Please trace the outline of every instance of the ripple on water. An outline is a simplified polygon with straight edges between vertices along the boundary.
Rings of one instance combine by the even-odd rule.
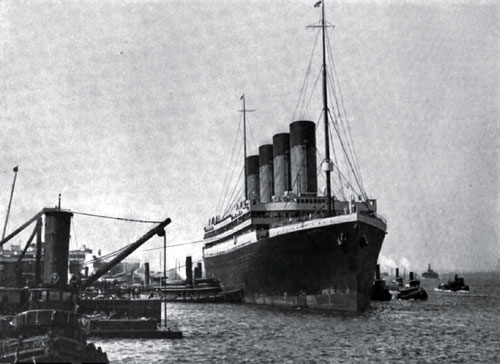
[[[95,342],[107,352],[112,363],[338,363],[499,363],[500,333],[500,295],[498,291],[476,289],[473,295],[459,295],[445,294],[429,291],[429,300],[425,302],[396,301],[385,303],[373,303],[370,311],[358,316],[349,316],[289,309],[284,310],[244,305],[216,304],[168,304],[168,321],[177,323],[184,333],[185,338],[180,340],[102,340]]]

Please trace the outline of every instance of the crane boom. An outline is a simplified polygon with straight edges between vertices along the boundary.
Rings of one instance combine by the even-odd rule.
[[[164,228],[171,222],[171,218],[167,218],[167,219],[151,230],[144,235],[135,242],[131,244],[124,250],[109,262],[99,269],[85,281],[82,285],[82,290],[90,286],[106,273],[137,249],[151,238],[156,234],[163,236],[164,232]]]
[[[45,210],[45,209],[38,213],[18,228],[6,237],[1,240],[0,241],[0,247],[1,247],[15,236],[22,231],[32,223],[34,222],[44,214]]]

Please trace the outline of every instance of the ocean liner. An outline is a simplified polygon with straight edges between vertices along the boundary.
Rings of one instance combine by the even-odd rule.
[[[225,291],[241,290],[247,303],[281,306],[302,307],[350,312],[363,312],[368,306],[378,257],[386,231],[386,222],[377,212],[377,201],[369,198],[364,190],[352,147],[342,137],[349,139],[342,117],[342,109],[337,98],[339,89],[330,82],[331,70],[327,70],[327,39],[324,1],[318,1],[315,6],[322,6],[317,36],[322,38],[322,81],[323,121],[325,145],[324,158],[316,148],[316,122],[300,119],[290,124],[289,132],[273,135],[273,143],[259,146],[259,155],[246,156],[246,108],[244,95],[243,99],[244,199],[231,203],[232,209],[210,219],[204,230],[203,257],[207,276],[219,279]],[[336,146],[343,151],[346,165],[351,167],[351,172],[343,174],[331,138],[330,129],[336,130],[340,143]],[[321,166],[319,175],[326,181],[323,193],[318,192],[318,158]],[[328,107],[329,92],[336,99],[332,111]],[[332,186],[335,182],[339,189],[332,194]],[[354,177],[354,183],[348,182],[347,174]],[[330,159],[330,148],[335,158]]]

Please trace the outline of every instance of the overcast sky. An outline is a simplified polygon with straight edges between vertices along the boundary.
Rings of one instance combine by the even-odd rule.
[[[248,105],[257,110],[248,116],[252,132],[251,151],[255,151],[259,143],[270,142],[274,133],[287,131],[300,91],[314,39],[314,30],[305,30],[320,17],[312,1],[192,1],[112,1],[38,2],[0,1],[0,221],[3,229],[15,164],[20,167],[9,224],[9,232],[44,207],[55,205],[61,192],[63,209],[107,215],[158,220],[170,217],[174,222],[167,228],[169,245],[202,239],[204,225],[217,205],[238,125],[241,93],[246,93]],[[499,151],[500,33],[499,6],[494,2],[434,1],[327,1],[327,17],[336,27],[331,34],[337,69],[365,186],[370,197],[378,199],[379,212],[388,219],[388,233],[382,251],[383,263],[408,264],[410,269],[423,270],[430,261],[437,270],[498,269],[500,259],[499,224]],[[87,245],[104,253],[115,250],[146,232],[150,226],[75,216],[71,247]],[[169,266],[191,253],[195,260],[201,257],[201,244],[169,248]],[[133,255],[159,268],[160,251],[145,251],[163,243],[156,237]],[[320,105],[309,117],[316,122],[320,113]]]

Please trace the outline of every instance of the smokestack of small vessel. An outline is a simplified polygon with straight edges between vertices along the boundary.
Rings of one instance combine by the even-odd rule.
[[[409,272],[409,278],[410,282],[412,280],[414,280],[414,272]]]
[[[150,266],[148,262],[147,261],[144,265],[145,270],[144,271],[144,281],[146,286],[149,286],[150,284]]]
[[[45,210],[45,233],[44,256],[44,265],[42,282],[56,287],[63,288],[68,284],[68,265],[69,249],[70,229],[72,213],[55,209]]]
[[[247,195],[248,200],[255,201],[259,200],[260,187],[259,189],[259,156],[254,155],[246,157],[246,174],[245,172],[246,177],[247,189],[248,197]]]
[[[306,193],[317,193],[317,173],[316,150],[315,123],[311,121],[300,120],[290,124],[290,158],[292,185],[293,190],[295,194]]]
[[[201,279],[202,277],[202,263],[200,262],[197,263],[198,273],[198,277],[196,277]]]
[[[88,278],[89,268],[88,266],[85,266],[84,271],[84,277],[87,278]]]
[[[190,256],[186,257],[186,262],[185,266],[186,272],[186,285],[191,286],[193,285],[193,275],[192,262],[192,258],[193,257]]]
[[[279,200],[283,197],[285,191],[291,191],[290,162],[290,134],[286,133],[281,133],[273,136],[273,158],[274,192],[275,197]]]
[[[267,144],[259,146],[259,172],[260,194],[260,201],[264,203],[271,202],[273,193],[273,144]]]
[[[397,278],[399,277],[399,268],[395,268],[396,279]]]
[[[376,266],[376,273],[375,278],[376,280],[380,280],[380,266],[378,263]]]

